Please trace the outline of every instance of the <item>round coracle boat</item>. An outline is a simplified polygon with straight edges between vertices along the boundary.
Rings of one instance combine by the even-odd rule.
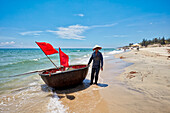
[[[71,65],[68,67],[64,67],[54,68],[46,70],[43,71],[39,73],[39,74],[45,83],[49,86],[53,88],[57,88],[58,89],[72,87],[82,83],[83,81],[86,77],[88,72],[88,67],[90,66],[85,65],[81,64],[83,65],[79,64],[81,65]]]

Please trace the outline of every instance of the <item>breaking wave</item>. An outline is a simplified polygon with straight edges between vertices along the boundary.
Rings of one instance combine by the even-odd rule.
[[[67,108],[63,105],[61,101],[59,101],[59,98],[56,93],[53,93],[53,95],[51,99],[50,97],[50,101],[47,106],[47,107],[49,111],[49,113],[67,113],[68,108]]]

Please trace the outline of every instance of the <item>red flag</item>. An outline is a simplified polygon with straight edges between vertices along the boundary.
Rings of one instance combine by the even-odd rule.
[[[53,47],[51,44],[44,42],[36,42],[36,43],[42,50],[46,55],[49,55],[54,54],[59,52],[55,49]]]
[[[68,64],[69,60],[68,54],[67,56],[64,52],[63,53],[59,47],[60,62],[60,64],[66,67],[70,66],[69,65],[69,62]]]

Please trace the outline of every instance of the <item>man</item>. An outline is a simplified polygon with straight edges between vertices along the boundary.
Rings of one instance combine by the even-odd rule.
[[[102,49],[103,48],[97,45],[95,47],[94,45],[93,51],[96,51],[94,52],[93,53],[88,63],[88,66],[92,61],[93,60],[92,70],[91,75],[91,80],[90,85],[94,84],[93,83],[94,75],[95,73],[95,83],[97,86],[98,76],[100,69],[100,67],[103,72],[103,57],[101,52],[98,51]]]

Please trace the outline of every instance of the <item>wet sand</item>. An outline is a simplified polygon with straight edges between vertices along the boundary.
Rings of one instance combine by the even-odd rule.
[[[134,50],[132,51],[114,55],[110,55],[106,58],[104,64],[104,71],[101,71],[99,77],[99,85],[89,85],[90,81],[90,74],[91,70],[90,68],[87,76],[85,80],[82,84],[70,89],[62,90],[58,90],[52,91],[52,89],[45,85],[38,75],[34,75],[34,79],[38,80],[37,84],[33,84],[26,88],[11,91],[7,94],[2,94],[0,98],[0,112],[6,113],[9,112],[13,113],[15,112],[28,113],[32,112],[47,113],[55,112],[62,113],[66,112],[73,113],[109,113],[169,113],[170,109],[169,107],[170,103],[170,78],[169,74],[170,64],[170,60],[166,59],[168,54],[160,53],[162,54],[156,53],[151,49],[145,49],[138,51]]]
[[[61,99],[64,105],[69,107],[68,112],[73,112],[77,113],[82,112],[87,112],[94,113],[92,112],[103,113],[147,113],[169,113],[170,109],[169,104],[170,106],[170,78],[169,74],[170,64],[170,60],[167,59],[168,54],[166,50],[167,48],[158,48],[152,49],[143,49],[139,51],[134,50],[132,51],[114,55],[114,56],[111,56],[105,60],[104,71],[100,72],[99,85],[97,86],[95,85],[89,86],[85,89],[81,91],[73,93],[76,99],[72,100],[66,99]],[[90,79],[90,73],[87,78]],[[159,50],[158,52],[154,52],[155,50]],[[113,58],[115,57],[119,59]]]
[[[107,57],[107,59],[105,61],[104,67],[104,71],[101,71],[98,83],[100,84],[96,85],[89,85],[90,81],[90,73],[91,69],[89,69],[89,72],[87,77],[83,84],[78,86],[79,87],[72,88],[68,90],[58,91],[56,91],[57,94],[60,98],[60,100],[64,106],[68,108],[67,111],[70,112],[81,113],[79,112],[86,113],[86,112],[93,113],[99,113],[120,112],[118,111],[123,112],[127,110],[123,107],[124,102],[128,103],[128,101],[121,98],[127,97],[123,95],[129,94],[128,89],[125,88],[123,83],[122,83],[118,80],[115,78],[119,75],[124,71],[124,68],[132,64],[133,63],[128,63],[123,61],[119,59],[115,59],[112,54],[111,56]],[[127,92],[125,91],[126,89],[127,91]],[[122,107],[121,105],[122,103]]]

